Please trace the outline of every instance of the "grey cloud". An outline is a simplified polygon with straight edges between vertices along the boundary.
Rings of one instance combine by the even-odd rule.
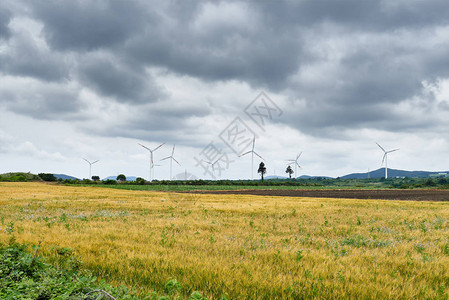
[[[33,87],[19,91],[11,91],[7,89],[0,91],[0,103],[3,103],[7,108],[9,110],[16,113],[29,116],[35,119],[52,120],[57,119],[72,120],[85,118],[79,114],[84,105],[78,100],[78,92],[65,86],[45,86],[43,87]]]
[[[1,54],[0,55],[0,70],[7,74],[18,76],[27,76],[48,81],[60,81],[69,78],[69,68],[63,56],[62,56],[57,53],[52,53],[47,50],[42,49],[37,46],[32,36],[26,32],[22,32],[16,34],[8,43],[8,50]]]
[[[114,121],[114,125],[108,124],[103,124],[106,126],[89,127],[84,130],[103,136],[118,136],[130,138],[135,138],[143,140],[157,140],[172,143],[182,141],[183,145],[189,146],[201,144],[197,139],[198,132],[203,131],[203,127],[189,121],[192,118],[201,118],[210,114],[212,109],[208,106],[200,103],[189,105],[182,101],[178,101],[183,103],[176,105],[169,103],[159,103],[149,104],[133,110],[130,114]],[[207,124],[202,123],[202,125],[207,127]],[[176,103],[176,99],[170,101]]]

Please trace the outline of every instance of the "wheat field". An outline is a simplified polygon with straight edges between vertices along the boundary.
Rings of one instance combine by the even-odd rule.
[[[224,296],[228,299],[300,299],[304,298],[325,299],[333,298],[394,299],[419,298],[448,299],[449,280],[449,203],[431,202],[297,198],[237,195],[202,195],[80,187],[34,183],[0,183],[0,243],[7,243],[12,235],[20,242],[36,244],[41,243],[41,255],[52,257],[58,247],[70,247],[83,263],[83,268],[90,270],[100,278],[117,285],[122,284],[132,288],[143,297],[154,291],[161,292],[168,280],[175,279],[182,284],[183,290],[178,296],[182,298],[194,291],[199,291],[210,299],[218,299]]]

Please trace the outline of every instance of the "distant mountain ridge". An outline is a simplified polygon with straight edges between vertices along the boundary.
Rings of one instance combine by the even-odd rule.
[[[64,174],[53,174],[57,179],[61,179],[64,180],[68,179],[71,180],[78,179],[78,178]]]
[[[299,177],[296,178],[299,179],[314,179],[318,178],[329,179],[333,179],[333,177],[325,176],[315,176],[303,175]]]
[[[425,178],[433,176],[436,176],[440,174],[444,176],[443,174],[449,174],[449,171],[438,171],[434,172],[430,171],[409,171],[393,169],[388,168],[388,177],[391,178],[399,177],[420,178]],[[376,178],[380,178],[385,177],[385,168],[381,168],[376,170],[364,173],[353,173],[339,177],[345,179],[357,179]]]

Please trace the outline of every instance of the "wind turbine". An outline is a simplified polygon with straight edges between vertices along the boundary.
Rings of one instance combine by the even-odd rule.
[[[140,146],[146,149],[150,152],[150,159],[151,157],[150,165],[150,176],[149,180],[152,181],[154,176],[154,169],[153,152],[155,151],[165,144],[166,143],[163,143],[157,147],[151,150],[151,149],[139,143],[138,143]]]
[[[212,171],[216,170],[215,169],[215,164],[219,162],[221,158],[218,159],[213,162],[209,161],[203,161],[206,163],[210,165],[211,165]]]
[[[83,158],[83,160],[85,160],[89,165],[90,166],[89,171],[89,178],[87,179],[91,179],[91,171],[92,165],[98,162],[100,160],[97,160],[93,162],[88,161],[87,159]]]
[[[173,147],[171,156],[166,157],[162,159],[161,158],[161,162],[163,160],[170,159],[170,181],[172,178],[172,164],[173,160],[179,165],[180,165],[178,161],[175,159],[173,155],[174,155],[175,145]]]
[[[252,150],[249,151],[240,155],[239,157],[241,157],[250,153],[251,153],[252,159],[252,163],[251,167],[252,173],[252,180],[254,180],[253,174],[254,168],[254,154],[261,158],[263,160],[264,160],[261,156],[254,151],[255,145],[255,137],[254,135],[252,146]]]
[[[389,178],[388,177],[387,170],[388,169],[387,165],[387,161],[388,153],[390,153],[398,150],[400,149],[396,149],[387,151],[380,145],[376,142],[376,143],[379,147],[384,153],[384,154],[381,165],[381,167],[384,163],[385,161],[385,179]]]
[[[302,167],[298,164],[298,160],[302,153],[301,151],[301,153],[297,155],[296,159],[287,160],[290,162],[289,165],[294,164],[295,166],[295,179],[297,176],[297,172],[296,174],[297,168],[297,167],[301,168]]]

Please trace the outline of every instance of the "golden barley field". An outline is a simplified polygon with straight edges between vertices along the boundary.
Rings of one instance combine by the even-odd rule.
[[[210,299],[218,299],[223,296],[229,299],[340,299],[391,299],[420,298],[447,299],[449,283],[449,203],[400,201],[292,198],[240,195],[201,195],[79,187],[33,183],[0,183],[0,242],[6,243],[13,234],[19,242],[42,243],[41,254],[52,256],[56,247],[71,247],[85,267],[110,283],[132,287],[143,297],[153,291],[160,292],[168,280],[175,279],[183,285],[182,297],[198,290]]]

